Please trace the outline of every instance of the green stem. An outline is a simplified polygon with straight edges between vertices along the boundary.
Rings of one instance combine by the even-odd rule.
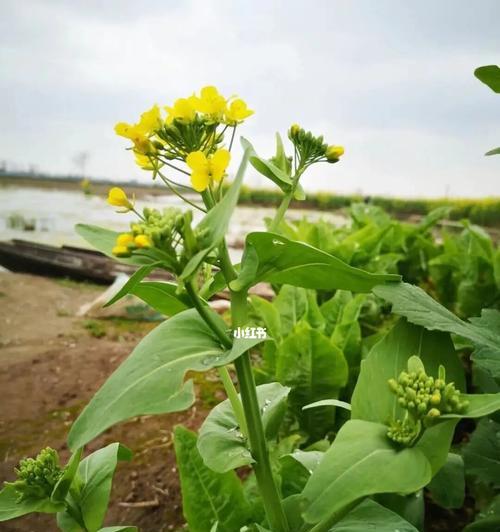
[[[202,318],[216,334],[224,346],[229,349],[232,347],[232,342],[226,333],[207,306],[203,304],[196,291],[192,283],[188,282],[186,285],[186,290],[196,309]],[[228,398],[230,402],[241,431],[244,436],[247,436],[247,427],[244,413],[241,401],[227,369],[224,365],[218,368],[219,375],[224,386]]]
[[[253,468],[266,513],[271,529],[275,532],[288,532],[289,528],[280,497],[272,472],[266,438],[262,422],[260,407],[258,401],[250,356],[248,351],[234,361],[239,383],[242,402],[248,429],[248,436],[251,452],[255,461]],[[233,328],[244,326],[247,320],[247,295],[246,291],[237,292],[231,291],[231,311]],[[219,247],[221,267],[228,283],[236,278],[236,273],[230,261],[225,242]]]
[[[327,519],[319,523],[315,526],[308,531],[310,532],[329,532],[335,524],[339,522],[344,517],[355,507],[359,504],[360,500],[359,498],[353,502],[349,504],[342,509],[336,512],[331,516]]]
[[[283,199],[275,214],[274,218],[269,228],[269,232],[275,232],[277,231],[282,220],[288,208],[292,198],[294,192],[289,192],[291,193],[286,194]]]

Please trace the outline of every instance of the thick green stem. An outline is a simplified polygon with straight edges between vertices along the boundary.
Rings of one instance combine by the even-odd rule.
[[[203,304],[190,281],[186,285],[186,289],[195,307],[200,315],[209,326],[217,335],[222,344],[227,348],[232,348],[232,342],[226,333],[222,328],[210,310]],[[248,433],[245,416],[242,404],[228,371],[224,365],[218,368],[219,375],[224,386],[228,398],[230,402],[241,431],[245,437]]]
[[[259,490],[262,498],[268,521],[273,532],[288,532],[289,528],[280,497],[272,472],[266,438],[262,422],[261,412],[257,396],[255,383],[249,353],[247,352],[234,361],[237,373],[242,401],[248,429],[248,436],[251,452],[255,461],[253,465]],[[231,291],[231,311],[233,328],[244,326],[247,320],[247,295],[246,291],[237,292]],[[228,283],[237,276],[230,261],[225,241],[220,248],[221,267]]]

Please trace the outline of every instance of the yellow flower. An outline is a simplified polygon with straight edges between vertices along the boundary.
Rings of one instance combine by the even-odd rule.
[[[232,101],[228,106],[225,111],[225,121],[230,124],[235,124],[241,122],[253,114],[254,114],[254,111],[249,109],[246,104],[243,100],[238,98]]]
[[[219,116],[224,112],[226,105],[226,100],[218,91],[215,86],[205,86],[201,91],[200,97],[193,96],[190,100],[197,111],[213,116]]]
[[[127,257],[131,255],[131,253],[128,247],[126,246],[120,245],[116,245],[116,246],[112,248],[112,254],[118,257]]]
[[[140,120],[138,125],[146,135],[152,133],[161,126],[161,119],[160,110],[158,105],[154,105],[151,109],[141,114]]]
[[[169,113],[166,120],[167,124],[171,124],[174,119],[180,119],[186,121],[190,121],[194,119],[196,114],[195,106],[196,102],[192,97],[188,98],[183,98],[177,99],[174,103],[173,107],[165,107],[166,111]]]
[[[134,209],[133,204],[128,198],[125,192],[121,188],[117,187],[112,187],[109,191],[107,200],[110,205],[124,208],[124,210],[119,212],[127,212]]]
[[[134,243],[134,237],[129,233],[123,233],[118,236],[116,241],[116,245],[119,246],[126,246],[130,244]]]
[[[207,188],[211,181],[219,181],[223,178],[230,160],[230,152],[225,149],[219,149],[209,158],[201,151],[191,152],[186,159],[186,163],[192,169],[191,178],[191,182],[194,189],[199,192],[203,191]]]
[[[344,147],[331,145],[327,149],[325,154],[328,160],[330,161],[334,161],[339,159],[344,153]]]
[[[114,129],[117,134],[128,139],[132,140],[137,151],[145,154],[154,151],[154,147],[149,140],[149,137],[161,124],[160,108],[155,104],[151,109],[141,114],[140,121],[136,124],[131,124],[124,122],[117,123]]]
[[[139,248],[147,248],[151,247],[151,241],[146,235],[142,234],[137,236],[136,236],[134,240],[135,245]]]

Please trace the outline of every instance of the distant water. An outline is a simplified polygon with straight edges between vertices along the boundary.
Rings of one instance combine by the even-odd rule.
[[[15,238],[55,245],[63,244],[88,247],[87,243],[73,230],[76,223],[84,223],[97,225],[120,231],[126,231],[129,227],[129,223],[135,219],[133,213],[122,214],[116,213],[113,207],[107,204],[105,198],[98,196],[85,196],[81,191],[53,190],[12,186],[0,188],[0,242]],[[273,216],[274,208],[243,206],[237,208],[233,216],[227,237],[230,246],[237,246],[243,239],[246,232],[263,230],[265,226],[264,219]],[[184,209],[185,205],[180,199],[172,195],[144,197],[137,201],[138,211],[147,206],[160,209],[169,206],[174,206]],[[296,219],[306,216],[310,219],[324,218],[341,225],[345,221],[341,216],[313,211],[293,209],[289,211],[289,217]],[[199,220],[203,213],[195,211],[195,221]]]

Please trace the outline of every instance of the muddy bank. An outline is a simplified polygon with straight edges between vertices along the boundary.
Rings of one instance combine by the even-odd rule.
[[[98,286],[10,273],[0,273],[0,387],[2,398],[0,405],[0,482],[13,479],[13,468],[22,457],[35,455],[45,445],[60,451],[63,461],[69,456],[65,438],[71,424],[87,402],[110,374],[130,352],[140,339],[159,323],[124,319],[90,319],[75,317],[82,304],[92,301],[103,290]],[[142,532],[158,532],[182,529],[183,522],[178,479],[172,442],[172,428],[181,423],[193,429],[197,428],[214,402],[225,398],[213,375],[207,374],[202,380],[198,376],[198,401],[191,410],[173,415],[137,418],[114,427],[88,446],[89,452],[114,441],[119,441],[135,451],[132,463],[120,464],[114,482],[111,504],[106,520],[107,524],[132,524],[140,527]],[[7,532],[33,532],[57,530],[52,517],[39,514],[0,524],[0,530]]]

